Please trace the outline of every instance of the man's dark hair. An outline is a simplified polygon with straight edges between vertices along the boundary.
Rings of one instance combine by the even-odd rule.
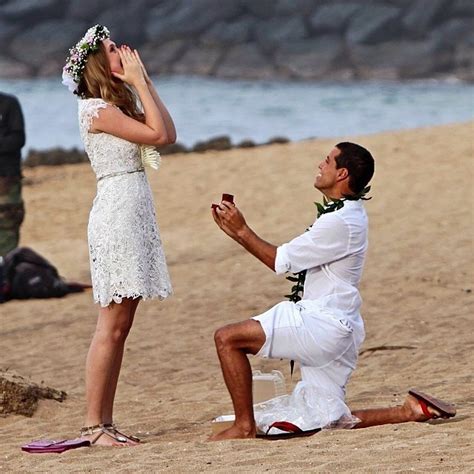
[[[374,160],[370,152],[363,147],[357,144],[349,142],[341,142],[335,146],[340,150],[340,154],[335,159],[337,169],[344,168],[348,169],[349,179],[349,187],[354,194],[360,193],[367,185],[370,181],[374,173]]]

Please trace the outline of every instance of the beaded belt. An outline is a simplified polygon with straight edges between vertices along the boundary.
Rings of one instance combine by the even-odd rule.
[[[117,172],[108,174],[100,177],[97,181],[98,182],[106,178],[114,177],[123,175],[135,173],[144,171],[144,168],[140,168],[138,169],[129,171]]]

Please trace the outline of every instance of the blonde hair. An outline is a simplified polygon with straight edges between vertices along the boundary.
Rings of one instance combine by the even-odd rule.
[[[137,104],[137,98],[134,92],[123,82],[112,75],[103,43],[101,43],[96,51],[89,53],[84,71],[77,90],[78,95],[85,98],[101,98],[106,102],[116,106],[125,114],[144,123],[144,115],[140,110]]]

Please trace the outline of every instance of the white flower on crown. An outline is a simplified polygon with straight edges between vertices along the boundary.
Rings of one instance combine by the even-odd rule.
[[[95,25],[87,30],[84,36],[74,47],[69,50],[69,55],[64,66],[62,76],[62,84],[68,87],[69,91],[77,94],[77,89],[81,79],[87,60],[89,53],[97,50],[101,41],[110,37],[110,32],[105,26],[99,25]]]
[[[69,91],[74,93],[77,88],[77,83],[75,82],[73,77],[68,72],[66,68],[66,67],[63,68],[62,77],[62,84],[66,86],[66,88],[67,86]]]

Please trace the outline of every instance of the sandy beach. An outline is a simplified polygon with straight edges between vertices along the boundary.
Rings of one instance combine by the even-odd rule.
[[[0,418],[0,469],[5,472],[326,472],[474,472],[473,376],[474,361],[473,312],[473,149],[474,123],[468,123],[366,136],[306,141],[255,148],[165,157],[160,171],[147,173],[155,196],[158,217],[175,293],[167,302],[147,301],[140,304],[127,347],[116,403],[116,421],[125,429],[140,436],[145,441],[135,448],[84,448],[58,455],[31,455],[20,452],[20,446],[31,439],[76,437],[84,421],[84,359],[94,330],[97,310],[89,292],[61,299],[14,301],[0,306],[1,343],[0,354],[1,366],[68,393],[66,402],[43,401],[32,419],[17,415]],[[370,149],[376,158],[376,172],[372,185],[372,199],[365,204],[370,218],[370,247],[361,289],[367,336],[362,350],[386,346],[397,346],[387,350],[365,351],[348,386],[347,401],[352,408],[383,406],[401,403],[408,389],[415,387],[456,404],[459,412],[453,420],[385,426],[354,431],[324,431],[312,437],[282,441],[249,440],[207,443],[211,419],[232,410],[214,350],[213,333],[217,327],[261,313],[282,299],[288,290],[288,281],[272,273],[222,233],[210,217],[210,203],[218,201],[222,192],[232,193],[250,225],[263,238],[277,245],[291,239],[313,222],[320,195],[313,187],[316,165],[343,138],[358,142]],[[86,282],[90,281],[86,230],[89,210],[95,194],[95,179],[89,164],[25,169],[24,197],[27,211],[20,244],[33,248],[56,265],[65,278]],[[283,371],[290,391],[299,374],[298,370],[290,382],[288,361],[263,361],[252,357],[254,369]]]

